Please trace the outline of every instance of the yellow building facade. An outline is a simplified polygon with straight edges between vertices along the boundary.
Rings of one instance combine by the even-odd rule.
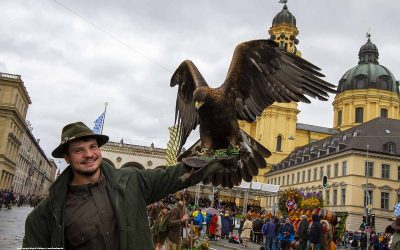
[[[372,208],[371,213],[375,214],[376,230],[382,232],[391,223],[388,219],[393,217],[394,206],[400,199],[400,129],[400,121],[386,118],[377,118],[327,138],[299,148],[291,153],[286,159],[275,165],[266,176],[267,183],[280,185],[282,190],[290,188],[298,188],[303,192],[322,192],[326,207],[334,211],[347,211],[349,215],[347,222],[347,229],[353,231],[359,229],[367,205],[365,193],[366,186],[372,199]],[[272,205],[278,203],[279,195],[267,198],[266,207],[270,210]],[[322,188],[322,176],[328,176],[328,188]]]
[[[24,132],[26,127],[25,120],[28,107],[31,101],[23,82],[20,76],[6,73],[0,73],[0,189],[11,189],[16,171],[16,166],[18,154]]]

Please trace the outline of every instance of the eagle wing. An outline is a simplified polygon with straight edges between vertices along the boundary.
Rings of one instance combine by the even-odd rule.
[[[324,75],[320,73],[318,67],[303,59],[293,54],[284,52],[280,50],[275,42],[271,40],[254,40],[239,44],[235,49],[228,73],[226,78],[224,84],[220,87],[230,99],[236,110],[239,119],[254,122],[257,116],[261,114],[265,108],[275,102],[297,102],[302,101],[310,104],[310,101],[306,95],[323,100],[328,100],[328,92],[332,93],[336,93],[333,85],[321,79]]]
[[[174,124],[177,129],[179,141],[178,155],[181,150],[192,130],[196,129],[196,128],[199,123],[199,118],[197,112],[193,103],[193,93],[196,88],[203,86],[208,86],[206,82],[193,62],[189,60],[184,60],[176,70],[171,78],[170,85],[172,87],[178,85],[178,90],[177,95],[175,115],[175,120]]]

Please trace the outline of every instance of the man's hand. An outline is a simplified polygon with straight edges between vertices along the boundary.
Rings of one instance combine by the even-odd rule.
[[[187,220],[187,216],[188,215],[184,214],[181,220],[183,222],[185,222]]]

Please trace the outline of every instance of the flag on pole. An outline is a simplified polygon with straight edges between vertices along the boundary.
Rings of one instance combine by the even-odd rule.
[[[105,110],[94,122],[95,125],[94,126],[92,130],[94,134],[101,134],[102,132],[103,124],[104,126]]]

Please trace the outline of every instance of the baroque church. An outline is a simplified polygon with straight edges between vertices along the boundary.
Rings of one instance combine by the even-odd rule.
[[[338,82],[337,93],[334,99],[333,108],[334,123],[332,128],[321,127],[297,122],[299,111],[297,103],[280,104],[276,103],[266,109],[255,123],[240,122],[240,127],[272,151],[272,156],[267,159],[268,167],[257,175],[257,181],[280,186],[281,191],[290,188],[298,188],[303,192],[322,192],[326,207],[331,210],[341,212],[348,212],[347,230],[358,230],[363,217],[367,212],[374,217],[375,230],[382,232],[390,223],[388,219],[392,217],[394,206],[400,199],[400,156],[399,83],[389,69],[379,63],[379,48],[373,43],[369,34],[366,43],[359,49],[357,65],[347,71]],[[269,33],[270,37],[276,41],[283,50],[301,56],[301,52],[297,48],[298,41],[297,36],[299,32],[296,26],[296,19],[285,4],[283,8],[274,18]],[[260,205],[270,210],[278,204],[279,194],[261,200]],[[327,187],[322,186],[323,177],[328,179]]]

